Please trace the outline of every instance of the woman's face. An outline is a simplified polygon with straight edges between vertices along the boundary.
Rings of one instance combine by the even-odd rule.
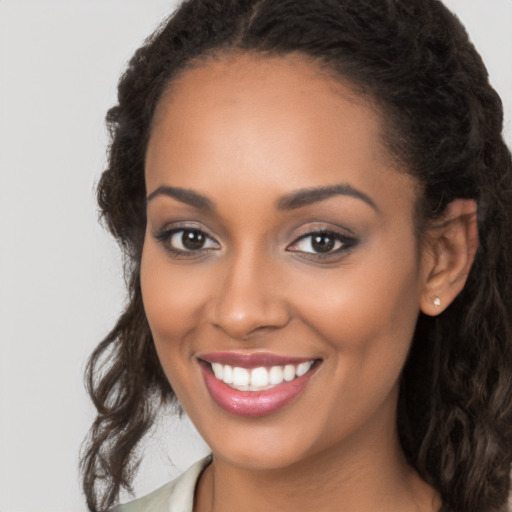
[[[260,58],[237,56],[207,63],[188,71],[170,88],[158,107],[146,157],[147,212],[148,222],[142,260],[141,279],[144,305],[162,367],[179,400],[215,455],[238,466],[250,468],[281,468],[319,455],[355,451],[370,457],[396,440],[395,420],[399,377],[410,345],[419,309],[423,270],[413,223],[415,184],[411,177],[395,169],[381,142],[379,116],[371,104],[299,58]]]

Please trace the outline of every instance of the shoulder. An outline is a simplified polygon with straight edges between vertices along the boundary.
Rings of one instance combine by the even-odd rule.
[[[195,487],[198,479],[203,470],[211,463],[211,455],[198,461],[189,468],[178,478],[166,484],[145,496],[114,508],[111,512],[192,512]]]

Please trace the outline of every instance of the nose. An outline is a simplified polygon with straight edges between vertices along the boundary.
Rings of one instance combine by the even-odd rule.
[[[226,263],[226,267],[219,278],[220,284],[214,300],[210,305],[209,322],[233,339],[244,340],[250,337],[253,333],[282,328],[289,322],[290,317],[283,291],[282,286],[278,278],[278,271],[275,264],[258,257],[253,251],[248,254],[242,255]]]

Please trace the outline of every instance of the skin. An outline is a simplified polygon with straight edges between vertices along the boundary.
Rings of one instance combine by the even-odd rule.
[[[472,259],[468,239],[476,236],[468,221],[452,222],[470,217],[474,202],[461,202],[453,206],[448,224],[459,242],[452,245],[440,242],[449,230],[442,227],[432,233],[429,244],[419,244],[414,233],[413,211],[419,190],[413,178],[395,167],[381,143],[382,126],[378,111],[369,101],[354,95],[349,87],[322,74],[314,65],[296,57],[265,58],[237,55],[205,63],[182,74],[159,103],[146,156],[147,229],[141,266],[141,282],[145,309],[161,364],[183,407],[213,451],[214,461],[204,472],[196,490],[195,511],[273,510],[316,511],[426,511],[439,510],[439,497],[406,462],[397,439],[396,410],[400,376],[420,309],[431,315],[441,312],[431,304],[435,296],[442,297],[442,311],[460,290]],[[264,352],[323,360],[303,392],[281,410],[256,418],[239,417],[222,410],[209,396],[197,362],[198,354],[215,351]],[[373,202],[341,193],[292,210],[279,209],[281,199],[302,190],[337,184],[349,185]],[[205,248],[178,255],[170,251],[182,238],[164,234],[171,228],[199,228],[208,236]],[[345,237],[339,251],[323,259],[311,249],[310,238],[301,238],[313,229],[331,231]],[[161,192],[161,187],[183,188],[205,197],[215,208],[206,209]],[[355,240],[351,248],[346,237]]]

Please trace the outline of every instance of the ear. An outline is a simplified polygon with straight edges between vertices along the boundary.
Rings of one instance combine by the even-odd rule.
[[[421,312],[431,316],[436,316],[446,309],[464,287],[475,256],[478,245],[477,206],[475,200],[458,199],[449,204],[443,217],[427,229],[422,251],[422,263],[423,287],[420,302]]]

